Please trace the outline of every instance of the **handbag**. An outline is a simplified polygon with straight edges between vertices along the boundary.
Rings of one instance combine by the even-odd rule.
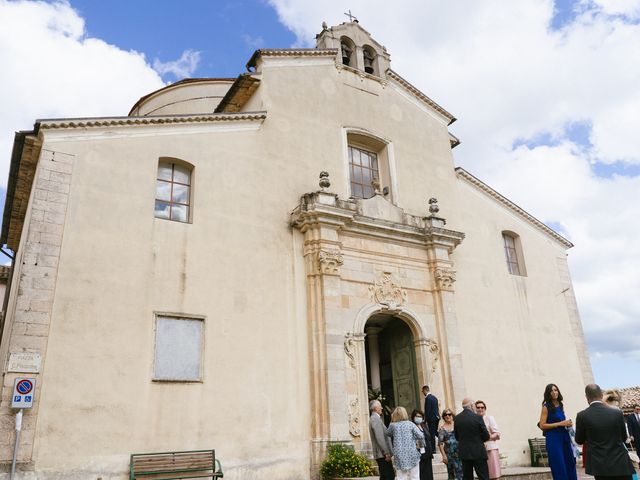
[[[536,426],[542,431],[542,432],[543,437],[546,437],[547,432],[541,428],[540,423],[541,422],[537,422]]]

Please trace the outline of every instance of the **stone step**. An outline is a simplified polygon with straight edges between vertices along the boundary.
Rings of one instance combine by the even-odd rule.
[[[508,468],[503,468],[501,478],[503,480],[552,480],[550,469],[546,467],[510,467]],[[434,480],[447,480],[447,475],[446,466],[442,462],[433,464],[434,476]],[[366,477],[366,479],[358,479],[361,480],[376,480],[380,477]],[[440,469],[444,466],[444,470]]]

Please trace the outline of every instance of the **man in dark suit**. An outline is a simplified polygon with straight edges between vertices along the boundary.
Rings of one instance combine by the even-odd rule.
[[[466,398],[462,401],[463,410],[455,417],[454,424],[454,428],[455,436],[458,441],[458,450],[459,456],[462,462],[464,480],[473,480],[473,475],[474,469],[479,480],[489,480],[489,475],[487,461],[487,453],[485,447],[484,442],[489,440],[490,435],[485,425],[483,418],[475,413],[474,399]]]
[[[436,451],[435,442],[440,417],[439,410],[439,403],[437,398],[431,393],[428,385],[424,385],[422,388],[422,392],[425,397],[424,404],[424,423],[427,425],[430,437],[432,450],[434,452]]]
[[[590,406],[577,414],[576,421],[576,428],[575,439],[578,444],[587,444],[585,468],[586,473],[594,476],[596,480],[631,480],[634,469],[624,445],[627,437],[623,414],[619,409],[605,405],[602,401],[603,393],[600,387],[595,384],[586,385],[585,392],[586,398]]]
[[[629,434],[634,442],[637,453],[640,455],[640,404],[636,404],[634,407],[634,412],[628,416],[627,421],[628,428]]]

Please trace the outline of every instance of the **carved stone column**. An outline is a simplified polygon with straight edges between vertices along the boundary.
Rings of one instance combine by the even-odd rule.
[[[341,305],[341,289],[340,268],[344,262],[338,232],[341,225],[340,219],[330,215],[324,215],[319,212],[306,211],[296,216],[291,225],[298,229],[304,234],[304,249],[305,267],[307,279],[308,319],[310,327],[311,359],[311,400],[312,472],[317,472],[329,441],[350,441],[350,419],[345,380],[345,354],[344,333],[340,323]],[[303,205],[318,205],[322,207],[330,207],[336,203],[338,196],[322,191],[303,196]],[[358,408],[358,401],[352,408]],[[353,417],[359,421],[359,414]]]
[[[369,439],[368,430],[368,400],[366,374],[365,335],[349,333],[345,336],[344,347],[347,363],[347,368],[345,376],[347,389],[347,395],[349,430],[352,443],[356,444],[360,451],[367,447]]]
[[[430,241],[427,248],[429,268],[431,275],[438,338],[435,347],[440,356],[445,390],[445,404],[452,408],[464,396],[466,392],[455,303],[454,286],[456,275],[450,255],[455,247],[464,238],[460,234],[454,235],[443,228],[445,221],[433,215],[425,219],[430,231]]]
[[[381,389],[380,372],[379,364],[380,362],[379,352],[378,335],[382,329],[378,327],[370,327],[365,331],[369,349],[369,369],[371,377],[370,380],[372,389]]]

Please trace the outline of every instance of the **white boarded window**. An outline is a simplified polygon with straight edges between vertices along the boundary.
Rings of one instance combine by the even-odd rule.
[[[202,380],[203,320],[197,318],[157,315],[156,320],[154,368],[153,380],[174,381],[198,381]]]

